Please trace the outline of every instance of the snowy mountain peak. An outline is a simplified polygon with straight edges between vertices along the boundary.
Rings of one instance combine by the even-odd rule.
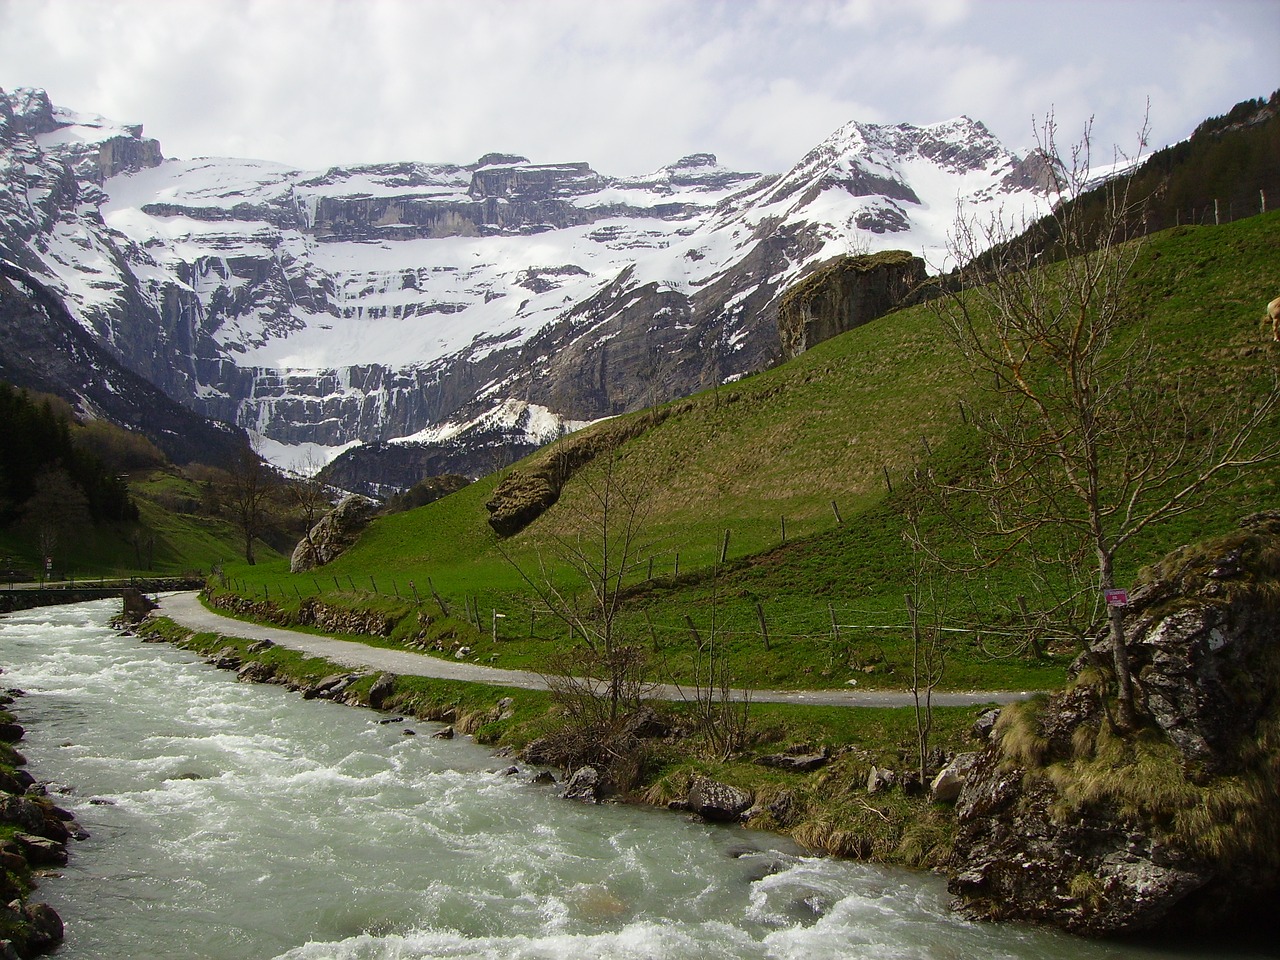
[[[158,144],[133,127],[54,107],[39,90],[0,95],[0,247],[64,297],[73,314],[134,369],[199,411],[257,431],[282,460],[290,448],[337,451],[367,442],[405,457],[409,436],[455,452],[468,430],[502,437],[516,453],[554,434],[556,423],[591,421],[760,369],[779,355],[775,305],[782,290],[821,261],[846,252],[905,248],[939,264],[958,198],[990,208],[1041,210],[1033,168],[1005,150],[982,125],[965,117],[927,126],[846,123],[781,176],[733,171],[710,153],[693,153],[642,177],[610,177],[583,161],[536,164],[517,154],[489,153],[470,164],[393,162],[305,171],[263,161],[210,158],[162,161]],[[422,455],[414,468],[475,472],[475,462]],[[406,486],[418,477],[383,478]]]
[[[107,178],[119,173],[157,165],[163,160],[158,141],[142,137],[143,125],[118,123],[95,114],[82,113],[52,104],[45,90],[34,88],[19,88],[9,95],[0,89],[0,135],[8,127],[11,134],[23,134],[35,140],[41,151],[68,164],[80,180],[99,185]]]

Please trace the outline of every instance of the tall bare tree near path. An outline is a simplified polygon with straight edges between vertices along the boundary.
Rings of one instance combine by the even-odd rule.
[[[256,562],[254,543],[261,536],[266,524],[268,502],[278,488],[278,477],[272,469],[252,447],[246,445],[227,471],[224,495],[234,523],[241,534],[246,562],[253,566]]]
[[[1052,211],[1032,235],[998,217],[983,222],[960,211],[949,249],[960,283],[932,303],[942,326],[960,350],[981,400],[968,417],[983,442],[988,468],[976,479],[940,482],[942,497],[966,495],[984,504],[985,528],[1010,554],[1019,550],[1043,565],[1063,557],[1087,558],[1095,597],[1116,589],[1117,560],[1129,561],[1135,538],[1152,526],[1199,506],[1217,483],[1280,454],[1280,431],[1275,424],[1279,391],[1273,366],[1269,384],[1252,396],[1213,396],[1209,370],[1168,370],[1137,309],[1145,242],[1139,238],[1144,198],[1131,196],[1128,177],[1106,181],[1102,209],[1069,202],[1095,182],[1090,129],[1063,156],[1052,116],[1038,129],[1039,146],[1046,162]],[[1124,607],[1109,605],[1106,632],[1115,677],[1116,723],[1129,730],[1136,724],[1134,690],[1124,632]]]
[[[642,539],[650,504],[648,488],[642,479],[625,476],[622,466],[610,455],[596,469],[582,472],[577,481],[580,492],[573,500],[561,500],[562,527],[550,536],[551,569],[540,553],[538,570],[527,570],[517,563],[509,550],[499,544],[499,549],[551,613],[566,625],[571,636],[585,644],[586,650],[575,659],[566,658],[564,683],[572,685],[575,695],[586,695],[588,702],[601,704],[610,724],[639,703],[643,693],[645,660],[642,648],[621,632],[619,622],[626,587],[648,561],[650,545]],[[588,676],[571,677],[573,666]]]

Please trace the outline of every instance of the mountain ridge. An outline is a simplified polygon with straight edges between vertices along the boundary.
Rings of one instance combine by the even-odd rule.
[[[42,90],[0,95],[0,173],[12,199],[0,212],[0,251],[63,296],[74,316],[126,365],[199,413],[246,428],[276,463],[346,453],[350,474],[395,490],[420,477],[378,467],[379,451],[437,431],[449,432],[453,466],[473,475],[524,452],[574,424],[625,412],[765,368],[778,360],[777,299],[788,284],[837,254],[904,246],[941,257],[958,193],[972,204],[1038,209],[1033,163],[1009,153],[981,124],[964,117],[931,126],[846,124],[783,175],[729,171],[710,153],[691,154],[640,177],[606,177],[584,162],[532,163],[519,154],[487,154],[472,164],[396,162],[306,171],[261,160],[167,158],[140,128],[53,106]],[[467,424],[484,424],[466,447]]]

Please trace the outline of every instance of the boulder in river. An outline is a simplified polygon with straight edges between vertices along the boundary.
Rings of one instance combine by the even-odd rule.
[[[563,798],[590,803],[599,803],[603,797],[604,785],[599,772],[595,767],[587,765],[579,768],[569,778],[562,793]]]

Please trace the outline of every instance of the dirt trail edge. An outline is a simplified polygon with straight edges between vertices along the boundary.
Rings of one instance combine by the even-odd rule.
[[[353,669],[371,669],[405,675],[466,681],[495,686],[539,690],[549,689],[546,680],[537,673],[496,668],[406,651],[400,651],[277,627],[254,624],[217,614],[204,607],[193,590],[159,595],[160,614],[191,630],[254,640],[264,640]],[[733,691],[735,698],[748,696],[752,702],[851,707],[901,707],[915,704],[910,691],[860,691],[838,689],[794,691],[768,690]],[[990,691],[934,692],[931,699],[935,706],[967,706],[993,703],[1004,704],[1033,697],[1034,691]],[[695,699],[692,689],[663,683],[653,688],[652,698],[676,702]]]

